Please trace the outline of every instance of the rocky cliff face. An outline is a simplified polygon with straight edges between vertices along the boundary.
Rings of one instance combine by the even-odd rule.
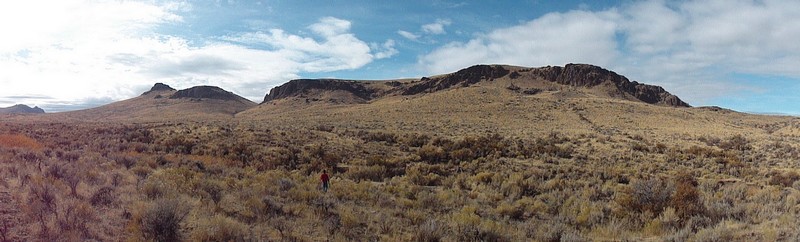
[[[641,101],[652,104],[680,107],[691,107],[686,103],[676,96],[669,93],[661,87],[639,83],[635,81],[630,81],[625,77],[616,73],[597,66],[585,64],[568,64],[564,67],[550,67],[534,68],[529,71],[531,75],[548,81],[571,86],[585,87],[589,88],[600,85],[604,83],[612,83],[621,92],[629,94]]]
[[[510,72],[501,66],[493,65],[476,65],[442,77],[434,78],[422,78],[419,83],[409,87],[401,94],[406,95],[413,95],[426,92],[433,92],[442,90],[456,86],[461,86],[465,87],[479,82],[483,80],[491,81],[494,79],[502,77],[508,74]]]
[[[26,105],[22,104],[18,104],[13,106],[4,108],[0,108],[0,113],[7,113],[5,114],[12,113],[18,114],[22,113],[35,114],[40,114],[45,113],[45,111],[37,106],[36,106],[32,108]]]
[[[270,91],[265,97],[263,102],[267,102],[273,100],[291,97],[304,97],[309,94],[312,90],[321,91],[343,91],[363,100],[367,101],[377,97],[377,93],[369,89],[364,82],[363,82],[329,79],[297,79],[272,89]]]
[[[194,87],[177,91],[168,98],[173,99],[212,99],[234,101],[247,102],[251,102],[246,99],[231,92],[226,91],[218,87],[212,86],[196,86]]]
[[[648,85],[629,80],[625,77],[597,66],[582,64],[569,64],[563,67],[554,66],[520,69],[513,71],[499,65],[477,65],[460,70],[454,73],[429,78],[425,76],[418,81],[404,83],[396,82],[385,82],[392,88],[380,92],[370,88],[366,82],[325,79],[314,80],[306,79],[293,80],[283,85],[274,88],[264,97],[264,102],[291,97],[312,98],[320,93],[338,91],[350,94],[365,102],[388,95],[412,95],[435,92],[457,87],[466,87],[482,82],[490,82],[502,78],[507,78],[524,81],[542,80],[569,86],[588,88],[593,88],[600,85],[611,85],[616,88],[609,95],[613,97],[624,96],[628,99],[632,98],[651,104],[680,107],[689,107],[689,105],[676,96],[671,94],[659,86]]]

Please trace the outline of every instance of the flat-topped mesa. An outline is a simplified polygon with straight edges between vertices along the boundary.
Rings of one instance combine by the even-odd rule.
[[[148,91],[143,93],[142,96],[147,95],[151,93],[167,91],[175,91],[177,90],[165,84],[161,83],[157,83]]]
[[[177,91],[168,98],[173,99],[207,99],[226,100],[231,101],[252,102],[231,92],[225,90],[221,88],[214,86],[196,86],[186,89]]]
[[[271,89],[264,99],[263,103],[264,103],[274,100],[292,97],[312,98],[320,91],[340,91],[353,96],[361,102],[365,102],[375,98],[376,93],[368,88],[366,83],[361,81],[353,81],[333,79],[296,79],[279,86]]]
[[[479,82],[483,80],[491,80],[502,77],[508,74],[509,71],[498,65],[475,65],[444,76],[433,78],[422,78],[420,83],[411,86],[402,93],[404,95],[413,95],[426,92],[433,92],[442,90],[459,85],[465,87]]]
[[[645,103],[678,107],[691,107],[686,103],[676,96],[668,92],[659,86],[650,85],[644,84],[629,80],[625,77],[616,73],[597,66],[585,64],[567,64],[565,67],[553,66],[538,68],[534,68],[529,71],[531,75],[553,82],[565,85],[590,88],[596,86],[609,82],[615,85],[619,91],[626,93]]]

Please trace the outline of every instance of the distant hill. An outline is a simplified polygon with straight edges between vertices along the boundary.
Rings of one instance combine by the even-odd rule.
[[[18,104],[13,106],[4,108],[0,108],[0,113],[7,114],[41,114],[45,113],[45,111],[37,106],[36,106],[32,108],[29,106],[22,104]]]
[[[181,90],[177,90],[163,83],[156,83],[150,90],[137,97],[112,103],[99,107],[88,109],[54,114],[54,116],[65,119],[89,120],[94,121],[152,121],[175,120],[196,120],[230,118],[236,113],[254,107],[256,103],[217,87],[209,86],[199,86]]]
[[[690,107],[690,105],[658,86],[644,84],[629,80],[623,76],[600,67],[586,64],[569,64],[563,67],[554,66],[535,68],[495,65],[478,65],[466,68],[453,73],[431,77],[424,77],[418,80],[368,81],[361,81],[326,79],[305,79],[293,80],[272,89],[265,97],[264,102],[283,100],[299,100],[306,103],[326,102],[337,104],[365,103],[381,98],[393,96],[407,96],[430,93],[456,88],[468,87],[474,85],[503,86],[512,91],[529,94],[534,94],[544,91],[564,91],[563,96],[593,96],[635,101],[664,106],[681,107]]]

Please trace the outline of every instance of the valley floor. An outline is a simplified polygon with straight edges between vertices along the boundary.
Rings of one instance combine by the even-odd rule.
[[[731,132],[727,135],[620,132],[474,132],[433,133],[416,130],[371,129],[349,123],[297,122],[290,124],[277,121],[122,123],[3,122],[0,126],[0,236],[3,241],[77,241],[88,240],[113,241],[277,241],[412,241],[622,241],[626,240],[679,241],[800,241],[800,174],[800,137],[789,135],[749,135],[745,132]],[[330,192],[320,191],[319,175],[326,168],[332,175]]]

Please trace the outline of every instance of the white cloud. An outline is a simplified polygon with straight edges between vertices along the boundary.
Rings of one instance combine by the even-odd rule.
[[[308,28],[314,32],[325,37],[346,34],[349,30],[352,24],[348,21],[331,17],[326,17],[319,20],[321,21],[312,25]]]
[[[320,41],[313,38],[289,34],[280,29],[273,29],[267,32],[244,33],[237,36],[229,36],[224,39],[248,45],[265,45],[275,49],[274,54],[280,55],[282,61],[294,62],[297,66],[291,69],[300,71],[311,72],[333,71],[347,69],[353,69],[363,66],[375,59],[368,44],[356,38],[353,34],[348,32],[350,27],[349,21],[329,17],[322,19],[308,28],[324,38]]]
[[[416,34],[408,31],[402,30],[398,30],[397,33],[403,37],[410,40],[417,42],[423,42],[421,39],[424,35],[436,35],[445,34],[446,32],[444,28],[452,23],[452,21],[448,19],[437,19],[434,23],[426,24],[421,26],[422,33]],[[424,42],[428,43],[436,43],[436,41],[426,37]]]
[[[397,54],[393,39],[381,44],[373,44],[373,48],[350,32],[351,22],[327,16],[308,26],[312,35],[304,36],[288,33],[280,28],[262,32],[243,33],[212,39],[191,41],[179,37],[160,34],[155,29],[164,24],[177,24],[182,22],[181,12],[190,10],[191,6],[183,4],[171,4],[163,5],[130,1],[90,2],[65,0],[45,3],[37,1],[16,1],[0,3],[0,28],[4,37],[0,39],[0,87],[0,99],[7,101],[10,96],[25,96],[30,98],[16,98],[17,102],[49,107],[49,111],[97,104],[98,100],[118,100],[136,96],[156,82],[164,82],[176,88],[186,88],[197,85],[217,85],[256,101],[260,100],[270,87],[299,76],[300,72],[322,72],[360,68],[376,59],[387,58]]]
[[[371,48],[375,50],[381,50],[375,53],[375,58],[377,59],[381,59],[388,58],[395,55],[399,53],[399,51],[394,48],[395,44],[395,40],[390,39],[381,44],[382,45],[374,44],[376,43],[371,44]]]
[[[444,27],[449,25],[453,22],[447,19],[437,19],[434,23],[426,24],[421,27],[421,28],[425,33],[432,34],[444,34],[445,32]]]
[[[398,30],[397,33],[403,37],[410,40],[415,41],[417,41],[418,40],[420,36],[407,31],[402,30]]]
[[[602,11],[572,11],[564,13],[550,13],[528,22],[482,34],[468,41],[448,43],[419,58],[419,66],[431,74],[454,71],[477,63],[496,63],[529,66],[560,65],[571,62],[591,63],[612,69],[632,79],[664,86],[693,104],[703,105],[709,99],[727,92],[755,89],[729,81],[730,76],[739,73],[762,75],[782,75],[800,79],[800,45],[796,44],[800,36],[800,2],[790,0],[736,1],[716,0],[679,2],[654,0],[638,2]]]
[[[614,39],[618,14],[613,11],[609,11],[597,13],[582,11],[574,11],[566,13],[551,13],[529,22],[514,27],[499,29],[466,42],[454,42],[447,44],[420,58],[419,64],[431,74],[436,74],[454,71],[472,65],[480,63],[495,63],[534,66],[557,64],[561,65],[571,62],[584,62],[602,65],[610,64],[617,56]]]

